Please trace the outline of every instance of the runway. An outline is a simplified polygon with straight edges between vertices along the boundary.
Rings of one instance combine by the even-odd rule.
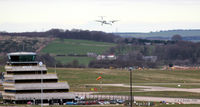
[[[190,104],[200,104],[200,99],[186,98],[178,98],[162,97],[157,97],[141,96],[134,96],[134,99],[137,101],[153,101],[158,102],[163,101],[173,103]],[[148,86],[134,85],[133,87],[137,88],[141,88],[140,90],[141,92],[156,91],[178,91],[185,92],[200,93],[200,88],[172,88],[168,87],[152,86]],[[130,87],[129,85],[123,84],[86,84],[88,85],[101,86],[99,85],[103,86],[126,87]],[[75,94],[82,95],[88,95],[89,98],[89,95],[94,94],[93,92],[79,92],[81,93],[77,93]],[[124,96],[116,95],[113,97],[118,98],[123,98],[127,99],[131,96]],[[111,96],[109,95],[101,95],[102,98],[108,98]],[[94,96],[96,95],[92,96],[90,97],[96,97]]]

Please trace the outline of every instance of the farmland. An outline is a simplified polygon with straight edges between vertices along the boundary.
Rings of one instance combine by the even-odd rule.
[[[57,55],[58,54],[87,54],[87,52],[91,52],[99,54],[101,54],[106,50],[113,46],[115,46],[115,44],[102,42],[98,42],[85,40],[80,40],[66,39],[62,40],[58,39],[54,41],[47,45],[42,51],[44,53],[48,53]]]
[[[67,56],[70,55],[87,55],[88,52],[99,54],[101,54],[103,53],[111,47],[115,46],[116,45],[112,43],[98,42],[85,40],[81,40],[65,39],[57,39],[48,44],[45,48],[40,51],[43,53],[48,53],[55,57],[56,60],[59,61],[64,64],[72,62],[74,60],[78,60],[80,64],[87,65],[90,61],[95,59],[96,58],[86,57],[88,56],[83,57],[75,56]],[[63,56],[56,56],[58,55],[65,55]]]

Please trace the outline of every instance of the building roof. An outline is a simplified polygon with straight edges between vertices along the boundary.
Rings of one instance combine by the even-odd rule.
[[[42,99],[73,99],[75,98],[75,94],[68,92],[64,92],[66,93],[42,93],[44,94],[39,93],[35,93],[21,94],[11,94],[3,93],[3,95],[4,99],[8,99],[19,100],[34,100],[41,99],[41,95],[42,97]]]
[[[4,89],[17,90],[36,90],[41,89],[41,83],[31,83],[27,84],[13,84],[15,85],[11,84],[4,84]],[[60,83],[42,83],[42,89],[69,89],[69,86],[67,82],[64,82]],[[8,86],[10,87],[7,87]]]
[[[6,65],[5,68],[6,71],[46,71],[47,69],[45,65],[41,66],[12,66]]]
[[[44,79],[57,79],[58,78],[56,74],[43,74],[45,75],[37,74],[33,74],[35,75],[32,74],[30,75],[4,75],[6,81],[8,77],[9,78],[15,80],[28,80],[41,79],[41,78]]]
[[[10,53],[6,54],[9,56],[16,55],[36,55],[36,53],[32,52],[12,52],[14,53]]]

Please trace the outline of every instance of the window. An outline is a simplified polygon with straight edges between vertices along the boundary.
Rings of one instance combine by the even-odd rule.
[[[17,56],[10,56],[11,59],[9,59],[13,62],[24,62],[35,61],[36,56],[34,55],[19,55]]]

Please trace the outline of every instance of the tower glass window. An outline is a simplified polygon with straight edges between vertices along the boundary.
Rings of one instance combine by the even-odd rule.
[[[17,56],[13,55],[15,56],[10,56],[10,61],[13,62],[28,62],[35,61],[36,55],[15,55]]]

